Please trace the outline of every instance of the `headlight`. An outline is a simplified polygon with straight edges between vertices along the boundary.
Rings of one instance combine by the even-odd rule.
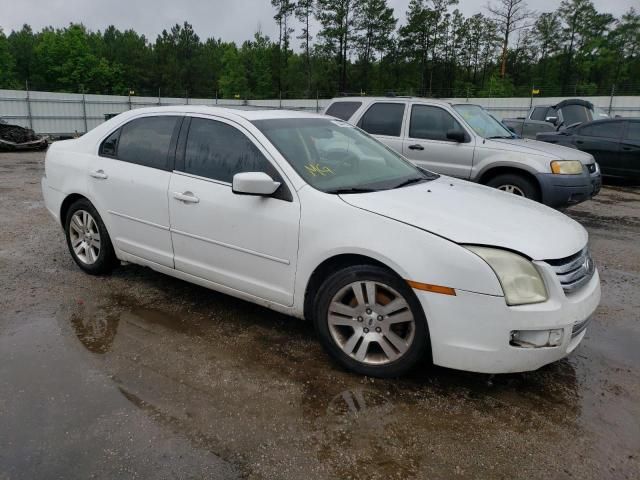
[[[557,174],[579,174],[583,172],[583,166],[581,162],[576,160],[557,160],[551,162],[551,167],[552,173]]]
[[[476,246],[465,246],[479,256],[493,269],[499,280],[505,296],[506,303],[511,306],[543,302],[549,298],[543,281],[538,271],[531,261],[517,254],[502,249]]]

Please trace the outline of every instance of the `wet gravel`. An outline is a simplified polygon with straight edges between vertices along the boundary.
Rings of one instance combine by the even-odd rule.
[[[587,479],[640,478],[640,188],[607,186],[596,199],[565,211],[589,229],[593,253],[602,276],[603,300],[583,342],[570,357],[532,373],[489,376],[423,366],[400,380],[375,380],[346,373],[330,361],[316,341],[312,329],[304,322],[132,265],[120,267],[109,277],[91,277],[80,272],[67,253],[62,231],[45,210],[40,193],[43,153],[0,154],[0,480],[50,478],[248,478],[252,479],[381,478],[516,478]]]

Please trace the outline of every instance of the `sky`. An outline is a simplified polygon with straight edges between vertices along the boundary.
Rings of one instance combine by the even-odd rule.
[[[274,10],[269,0],[0,0],[0,25],[6,34],[21,27],[24,23],[30,24],[35,31],[47,26],[62,27],[72,22],[82,23],[92,30],[103,30],[112,23],[121,30],[131,28],[153,41],[164,28],[168,29],[176,23],[190,22],[201,39],[212,37],[240,43],[253,37],[254,33],[259,30],[277,40],[278,32],[273,18]],[[639,0],[592,0],[599,11],[610,13],[618,17],[632,6],[640,6]],[[479,12],[486,13],[487,0],[460,0],[458,7],[466,16]],[[528,0],[529,9],[539,12],[556,10],[560,0]],[[404,20],[409,0],[388,0],[388,4],[393,7],[400,23]],[[300,42],[294,39],[294,48]]]

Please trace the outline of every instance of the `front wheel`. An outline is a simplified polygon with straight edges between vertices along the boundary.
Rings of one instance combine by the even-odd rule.
[[[322,344],[331,356],[348,369],[360,374],[378,377],[396,377],[406,372],[428,353],[430,344],[427,322],[422,308],[414,293],[405,281],[383,268],[369,265],[348,267],[335,273],[326,279],[319,291],[314,310],[314,323]]]
[[[490,179],[485,185],[510,193],[536,201],[540,201],[540,195],[538,189],[534,183],[523,175],[508,173],[498,175]]]
[[[96,275],[110,272],[118,262],[106,228],[101,218],[93,205],[87,199],[79,199],[71,205],[67,213],[65,221],[65,232],[68,247],[72,257],[78,266],[87,273]]]

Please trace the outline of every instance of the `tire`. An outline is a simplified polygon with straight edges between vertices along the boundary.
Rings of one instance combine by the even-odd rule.
[[[79,199],[70,206],[65,219],[65,233],[68,249],[77,265],[85,272],[94,275],[110,273],[117,264],[117,259],[107,230],[100,216],[92,204],[87,199]]]
[[[507,173],[498,175],[490,179],[486,184],[488,186],[515,194],[536,201],[540,201],[540,193],[535,183],[523,175],[515,173]]]
[[[323,347],[342,366],[358,374],[383,378],[396,377],[405,373],[426,356],[430,359],[430,338],[425,314],[415,294],[406,282],[385,268],[369,265],[359,265],[345,268],[334,273],[325,280],[319,290],[314,303],[313,314],[314,325]],[[374,289],[374,304],[368,302],[372,284]],[[360,285],[360,298],[355,292]]]

